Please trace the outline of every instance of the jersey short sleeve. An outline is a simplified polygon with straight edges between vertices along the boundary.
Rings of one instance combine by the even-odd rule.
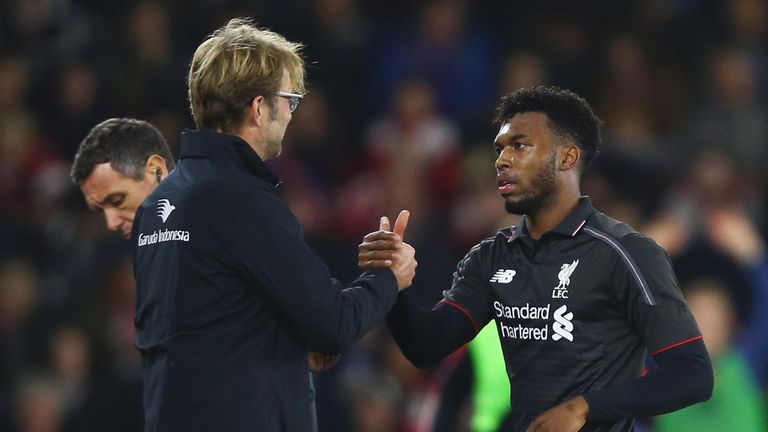
[[[613,282],[619,302],[628,322],[640,336],[648,351],[652,354],[701,337],[698,327],[683,297],[670,260],[664,250],[651,240],[639,234],[629,234],[620,240],[619,259],[613,274]]]
[[[454,273],[451,289],[443,292],[444,298],[441,302],[456,307],[466,314],[474,324],[477,332],[491,320],[491,290],[485,274],[482,270],[487,249],[483,247],[485,243],[481,243],[470,250],[458,264]]]

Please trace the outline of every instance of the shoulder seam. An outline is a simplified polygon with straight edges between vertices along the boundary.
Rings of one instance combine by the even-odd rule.
[[[485,245],[494,242],[498,236],[498,232],[496,235],[487,237],[480,241],[469,249],[467,253],[467,255],[481,248]]]
[[[583,231],[595,238],[607,244],[619,254],[623,261],[630,271],[641,290],[646,303],[652,306],[657,305],[640,270],[627,250],[614,238],[608,234],[590,227],[584,227]]]

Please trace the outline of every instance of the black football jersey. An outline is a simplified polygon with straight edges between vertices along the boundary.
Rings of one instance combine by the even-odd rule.
[[[514,431],[525,430],[537,415],[575,396],[637,379],[642,371],[646,352],[655,353],[699,337],[700,333],[681,293],[668,256],[660,247],[625,224],[596,211],[588,197],[582,197],[577,207],[559,226],[534,241],[525,230],[525,217],[518,226],[505,229],[471,249],[457,267],[451,289],[445,292],[443,301],[464,311],[479,329],[494,318],[500,337],[512,391],[511,402]],[[606,423],[588,423],[581,431],[631,431],[633,426],[633,418]]]

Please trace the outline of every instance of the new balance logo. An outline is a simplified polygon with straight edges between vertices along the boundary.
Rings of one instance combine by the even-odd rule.
[[[510,270],[500,269],[490,278],[489,282],[493,282],[505,284],[510,283],[513,279],[516,274],[516,270]]]
[[[572,321],[573,319],[573,312],[567,312],[567,305],[563,305],[554,311],[553,319],[554,318],[552,340],[557,341],[564,338],[572,342],[573,338],[572,332],[574,328]]]
[[[175,208],[168,199],[162,199],[158,201],[158,215],[162,220],[164,224]]]

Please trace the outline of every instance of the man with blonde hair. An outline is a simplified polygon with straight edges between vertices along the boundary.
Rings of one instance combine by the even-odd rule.
[[[299,52],[301,46],[273,32],[257,28],[246,20],[236,19],[217,30],[200,45],[193,56],[188,78],[190,104],[198,129],[183,133],[177,167],[145,201],[137,213],[131,241],[135,242],[135,273],[137,281],[137,343],[144,362],[145,431],[305,431],[313,429],[307,354],[310,350],[331,354],[340,353],[382,319],[395,302],[398,291],[410,285],[416,268],[413,248],[401,242],[408,214],[396,221],[393,234],[383,242],[399,252],[388,268],[365,272],[346,289],[330,277],[327,267],[312,253],[304,241],[301,228],[277,190],[280,182],[263,162],[280,155],[283,136],[304,91],[304,64]]]

